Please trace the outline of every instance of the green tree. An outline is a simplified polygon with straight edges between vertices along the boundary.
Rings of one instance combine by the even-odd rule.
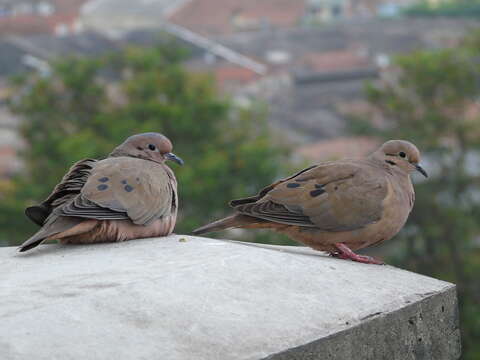
[[[11,100],[11,109],[24,118],[20,130],[26,145],[21,155],[25,163],[25,171],[17,176],[1,196],[0,239],[11,244],[18,244],[36,229],[22,214],[25,206],[42,200],[74,162],[86,157],[103,158],[118,144],[132,134],[151,131],[164,133],[172,140],[175,152],[185,160],[185,167],[172,165],[179,181],[180,215],[175,231],[188,234],[193,228],[228,213],[228,200],[249,194],[280,176],[283,151],[274,146],[267,135],[265,112],[259,105],[248,109],[237,108],[229,100],[219,96],[211,79],[205,75],[185,72],[180,63],[185,54],[173,44],[150,48],[130,48],[116,54],[95,58],[65,58],[53,64],[51,76],[43,77],[32,74],[16,80],[17,96]]]
[[[406,9],[405,14],[410,16],[431,17],[441,16],[444,17],[467,17],[474,18],[480,16],[480,0],[444,0],[437,4],[427,0],[422,0]]]
[[[480,161],[480,65],[478,61],[480,53],[480,31],[465,39],[457,48],[434,51],[422,51],[396,58],[393,71],[379,83],[367,86],[367,95],[375,114],[384,120],[381,125],[376,126],[364,119],[352,119],[353,132],[377,136],[381,139],[403,138],[414,142],[422,151],[425,164],[431,175],[429,179],[416,184],[416,203],[405,230],[401,233],[403,249],[397,252],[392,260],[397,264],[408,269],[456,283],[458,290],[464,353],[464,359],[480,359],[480,283],[478,276],[480,269],[480,250],[474,241],[480,234],[480,193],[479,189],[480,177],[478,165]]]

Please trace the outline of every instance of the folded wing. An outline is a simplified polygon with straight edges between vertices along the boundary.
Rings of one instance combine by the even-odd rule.
[[[232,204],[239,213],[283,224],[317,228],[326,231],[345,231],[357,229],[379,220],[382,213],[382,200],[387,196],[388,188],[385,179],[379,179],[373,176],[363,165],[347,162],[325,163],[305,170],[287,179],[282,180],[263,190],[255,200],[251,201],[241,200],[233,201]],[[366,192],[370,196],[365,196]]]
[[[84,159],[74,164],[63,178],[59,184],[57,184],[51,194],[41,204],[32,206],[26,208],[25,213],[31,220],[40,226],[44,225],[46,220],[52,212],[54,208],[64,205],[70,201],[78,195],[86,182],[97,162],[95,159]]]
[[[117,219],[130,219],[134,224],[147,225],[153,221],[171,213],[172,207],[176,206],[176,181],[162,165],[139,159],[124,157],[120,158],[110,158],[98,162],[88,178],[80,193],[74,199],[63,206],[55,210],[56,215],[75,216],[100,220]]]

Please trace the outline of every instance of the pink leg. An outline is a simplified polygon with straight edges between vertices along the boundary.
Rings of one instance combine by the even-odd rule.
[[[343,243],[338,243],[334,245],[339,251],[339,253],[335,253],[331,254],[332,256],[337,257],[341,259],[349,259],[353,261],[369,264],[375,264],[382,265],[385,263],[379,260],[368,256],[360,255],[359,255],[355,253]]]

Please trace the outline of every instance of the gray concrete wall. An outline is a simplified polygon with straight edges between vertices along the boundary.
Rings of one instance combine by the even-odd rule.
[[[457,307],[454,285],[388,266],[367,265],[331,258],[304,248],[258,246],[241,243],[183,236],[172,236],[168,238],[129,241],[124,243],[83,246],[44,245],[29,253],[17,254],[14,248],[0,248],[0,359],[63,359],[175,359],[216,360],[239,359],[394,359],[458,359],[460,352]]]

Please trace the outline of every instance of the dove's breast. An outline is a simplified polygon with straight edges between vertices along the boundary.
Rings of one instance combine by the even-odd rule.
[[[382,217],[375,227],[382,236],[376,239],[372,235],[372,242],[367,245],[370,245],[387,240],[391,238],[399,232],[406,222],[413,206],[414,196],[413,187],[408,176],[403,179],[393,178],[388,179],[388,194],[383,202],[383,208]]]
[[[71,233],[79,233],[76,235],[63,237],[59,238],[57,234],[56,238],[62,243],[81,244],[107,242],[117,242],[142,238],[169,236],[172,233],[176,222],[176,212],[154,221],[148,225],[135,225],[129,220],[86,220],[68,231]],[[90,228],[85,232],[81,231],[82,228]]]
[[[387,194],[382,201],[382,210],[380,218],[378,220],[354,230],[333,232],[331,231],[319,231],[319,229],[312,227],[277,225],[271,227],[275,230],[285,233],[294,239],[318,250],[333,252],[337,251],[334,243],[344,243],[352,250],[358,250],[390,239],[398,233],[405,223],[413,206],[414,196],[413,187],[411,184],[409,177],[399,179],[393,176],[386,179]]]
[[[372,224],[366,226],[351,243],[352,249],[358,249],[377,244],[390,239],[398,233],[402,229],[406,222],[413,206],[414,192],[409,177],[401,178],[391,176],[387,180],[388,192],[382,203],[383,210],[380,220]]]

